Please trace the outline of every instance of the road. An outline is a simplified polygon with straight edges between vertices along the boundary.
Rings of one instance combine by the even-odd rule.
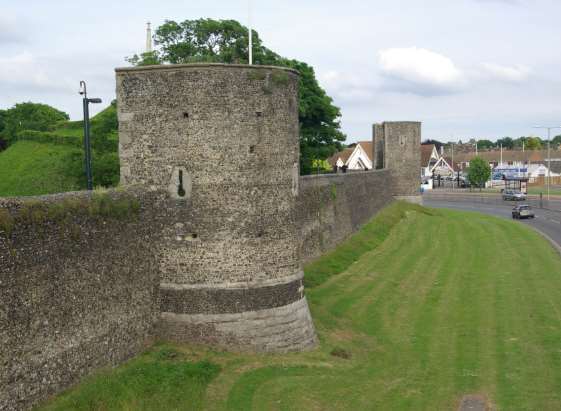
[[[512,204],[508,205],[482,203],[473,199],[457,196],[458,197],[451,196],[447,198],[440,197],[436,198],[426,195],[423,199],[424,205],[428,207],[457,209],[468,211],[475,211],[493,215],[509,219],[512,219]],[[536,219],[519,220],[521,223],[526,224],[549,236],[557,245],[561,253],[561,211],[553,211],[534,208]]]

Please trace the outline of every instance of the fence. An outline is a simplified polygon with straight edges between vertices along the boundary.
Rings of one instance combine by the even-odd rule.
[[[466,190],[457,190],[453,192],[446,190],[434,190],[426,193],[422,196],[430,200],[445,201],[467,201],[475,203],[487,204],[505,206],[510,206],[512,207],[517,204],[527,204],[535,208],[545,209],[553,211],[557,211],[561,212],[561,198],[553,196],[548,200],[546,195],[528,195],[525,201],[507,201],[503,200],[502,195],[496,193],[474,192],[470,192]]]
[[[538,177],[534,178],[533,179],[529,181],[529,186],[543,186],[547,185],[547,178],[543,176]],[[550,178],[550,185],[561,185],[561,176],[553,176],[551,177]]]

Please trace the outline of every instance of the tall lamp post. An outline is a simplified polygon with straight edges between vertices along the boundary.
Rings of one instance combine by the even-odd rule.
[[[92,169],[91,156],[90,131],[89,110],[89,103],[98,104],[103,101],[99,98],[87,98],[87,90],[85,81],[80,81],[80,89],[79,94],[83,96],[83,114],[84,140],[85,162],[85,169],[87,181],[87,189],[92,191],[93,187]]]
[[[551,168],[551,155],[550,150],[551,134],[551,130],[554,129],[561,129],[561,126],[543,126],[537,125],[539,126],[534,126],[534,128],[545,129],[547,129],[548,135],[547,145],[548,157],[547,163],[548,165],[547,188],[547,196],[548,202],[550,199],[550,190]]]

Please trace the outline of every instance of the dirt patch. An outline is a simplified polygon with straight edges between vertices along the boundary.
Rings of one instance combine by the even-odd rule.
[[[496,409],[490,405],[488,401],[484,396],[480,395],[466,395],[461,399],[460,404],[457,411],[493,411]]]

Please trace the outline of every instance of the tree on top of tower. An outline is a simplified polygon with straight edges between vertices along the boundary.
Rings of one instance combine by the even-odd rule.
[[[179,22],[168,20],[156,29],[154,36],[156,50],[125,59],[130,63],[136,66],[169,63],[173,64],[207,62],[235,64],[248,64],[249,29],[235,20],[196,19]],[[299,114],[301,127],[300,133],[301,167],[301,174],[309,174],[312,168],[312,162],[317,159],[325,159],[342,149],[342,143],[346,138],[340,128],[341,110],[334,105],[332,99],[319,84],[312,67],[302,62],[282,57],[263,45],[258,33],[253,30],[253,63],[259,65],[273,65],[293,68],[300,72]]]

